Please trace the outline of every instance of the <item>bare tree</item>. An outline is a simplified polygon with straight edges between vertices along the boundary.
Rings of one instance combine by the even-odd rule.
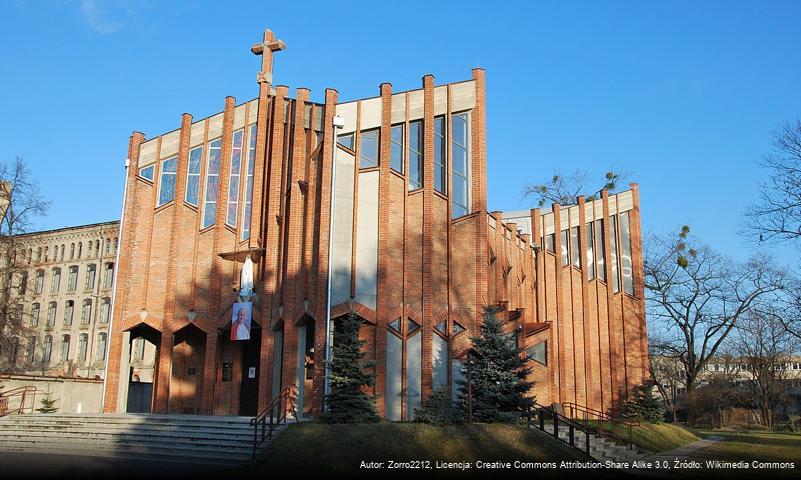
[[[605,189],[611,192],[615,190],[618,184],[628,177],[628,173],[617,172],[610,169],[604,175],[602,181],[596,184],[598,190],[586,192],[587,185],[591,180],[592,175],[586,171],[578,170],[567,176],[555,171],[551,178],[540,183],[528,184],[523,188],[523,198],[533,198],[539,207],[552,203],[557,203],[561,205],[570,205],[575,203],[577,197],[583,193],[588,201],[596,200],[599,196],[599,192]]]
[[[663,348],[664,341],[660,338],[649,334],[649,373],[655,384],[665,404],[667,411],[671,412],[673,422],[677,422],[677,413],[678,407],[677,402],[680,390],[686,388],[685,379],[681,365],[671,354],[672,352],[668,349]]]
[[[769,179],[760,185],[759,199],[747,208],[745,214],[746,219],[745,228],[742,233],[753,242],[770,241],[795,241],[801,238],[801,119],[793,122],[783,122],[773,133],[773,151],[763,156],[759,164],[769,172]]]
[[[26,254],[21,250],[18,237],[30,230],[34,217],[45,215],[50,203],[42,197],[23,158],[17,157],[13,163],[0,163],[0,239],[0,350],[3,354],[2,359],[12,367],[18,353],[20,337],[26,330],[22,312],[16,304],[16,300],[27,288],[27,278],[25,274]]]
[[[763,308],[753,309],[744,317],[737,327],[733,343],[740,364],[745,366],[746,385],[750,398],[758,407],[763,425],[772,429],[775,409],[786,400],[790,387],[788,380],[788,366],[799,345],[798,338],[788,333],[780,319],[781,313],[767,305]]]
[[[773,267],[769,259],[758,257],[753,258],[744,265],[739,265],[705,247],[690,248],[689,227],[685,226],[678,235],[651,238],[648,243],[644,268],[648,314],[655,327],[661,328],[662,341],[657,345],[662,354],[677,361],[681,366],[688,397],[692,396],[703,368],[718,351],[724,341],[737,324],[738,320],[748,313],[761,298],[780,293],[785,288],[785,273]],[[688,421],[692,422],[692,412],[688,407]]]

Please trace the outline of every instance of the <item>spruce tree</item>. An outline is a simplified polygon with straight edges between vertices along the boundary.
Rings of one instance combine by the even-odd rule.
[[[53,398],[51,391],[46,391],[40,401],[41,407],[36,409],[37,412],[42,413],[54,413],[58,411],[58,408],[56,407],[57,399]]]
[[[334,328],[333,357],[328,364],[330,393],[325,396],[326,406],[326,411],[321,417],[321,421],[332,423],[371,423],[381,420],[376,413],[374,398],[368,395],[363,391],[363,387],[371,387],[374,383],[373,362],[366,361],[362,347],[366,342],[358,337],[361,321],[359,317],[353,313],[348,316],[336,322]]]
[[[650,385],[642,384],[634,387],[628,398],[622,405],[622,416],[628,420],[637,421],[642,421],[650,423],[661,423],[664,419],[666,409],[662,399],[654,395]]]
[[[503,326],[496,317],[494,307],[485,307],[479,336],[471,338],[473,349],[477,354],[472,367],[472,411],[474,420],[482,422],[508,422],[517,420],[521,412],[526,410],[533,404],[533,398],[525,396],[535,383],[527,380],[531,370],[512,337],[503,332]],[[459,382],[460,404],[467,418],[467,378],[465,373],[465,379]]]

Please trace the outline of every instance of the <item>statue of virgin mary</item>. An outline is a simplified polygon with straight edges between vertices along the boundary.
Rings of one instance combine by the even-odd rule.
[[[240,296],[246,297],[247,296],[253,295],[253,263],[250,256],[249,254],[244,263],[243,267],[241,271],[240,282]]]

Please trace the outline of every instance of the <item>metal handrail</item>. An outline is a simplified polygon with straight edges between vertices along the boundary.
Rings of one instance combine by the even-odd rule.
[[[584,441],[583,450],[589,455],[590,451],[590,441],[591,435],[595,434],[595,430],[587,426],[573,420],[551,408],[543,406],[534,402],[532,406],[536,408],[537,422],[536,426],[544,432],[546,417],[550,417],[553,423],[553,430],[552,434],[556,439],[565,443],[576,449],[583,449],[576,444],[575,431],[584,432]],[[559,435],[559,427],[561,423],[568,427],[568,439],[564,440]],[[529,426],[531,426],[531,412],[527,412]]]
[[[12,414],[20,414],[25,413],[26,409],[32,413],[35,402],[35,396],[37,392],[37,388],[34,386],[23,386],[4,392],[0,392],[0,417]],[[10,399],[13,397],[19,397],[19,403],[15,409],[9,409]],[[26,406],[28,394],[32,394],[32,396],[29,407]]]
[[[569,412],[568,416],[575,420],[582,421],[588,427],[595,427],[598,434],[625,443],[628,449],[632,449],[634,445],[633,438],[633,427],[639,425],[639,421],[617,418],[598,410],[571,402],[561,403],[563,409]],[[613,425],[621,425],[626,429],[628,438],[625,438],[612,428],[606,428],[606,423]],[[591,421],[597,422],[597,425],[591,425]]]
[[[253,428],[252,459],[255,459],[259,448],[268,440],[272,438],[272,433],[278,426],[286,421],[288,411],[287,406],[291,409],[293,415],[297,423],[299,423],[295,405],[295,399],[292,393],[292,389],[288,386],[275,398],[270,403],[264,410],[249,421]]]

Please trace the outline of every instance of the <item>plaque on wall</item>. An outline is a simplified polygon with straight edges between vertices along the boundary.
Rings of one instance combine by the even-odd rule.
[[[256,376],[256,368],[254,367],[249,367],[248,372],[248,378],[250,379],[254,379]]]
[[[233,362],[223,362],[222,371],[222,381],[224,382],[228,382],[232,381]]]

